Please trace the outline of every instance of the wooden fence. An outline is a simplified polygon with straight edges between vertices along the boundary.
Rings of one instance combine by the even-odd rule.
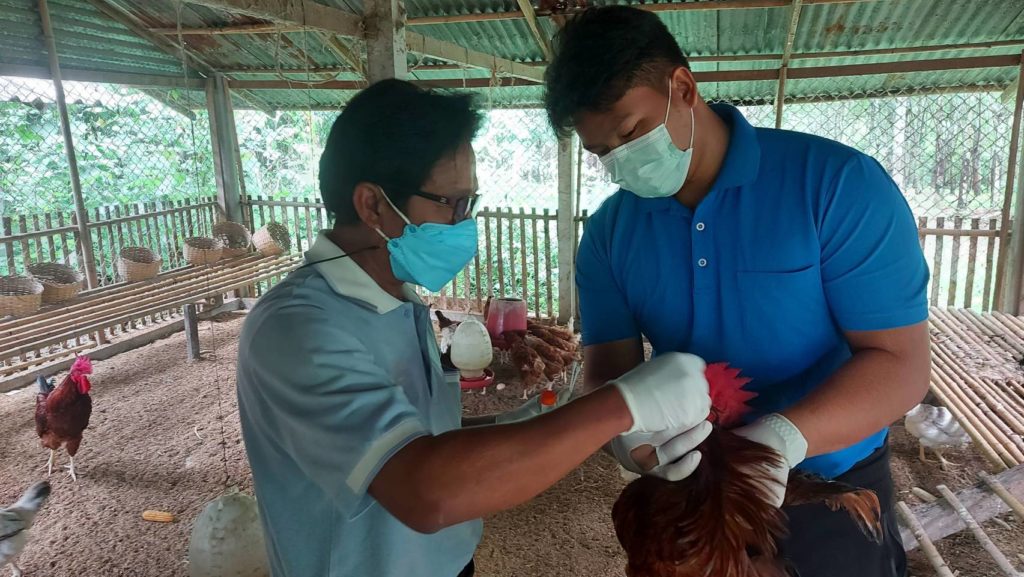
[[[198,200],[168,201],[103,206],[90,211],[90,219],[87,225],[96,263],[97,277],[101,286],[117,282],[116,258],[121,246],[145,246],[161,255],[163,271],[186,265],[181,248],[186,237],[209,235],[217,214],[217,205],[214,196]],[[42,262],[60,262],[82,267],[82,243],[74,213],[55,212],[41,214],[10,216],[2,218],[3,234],[0,238],[0,275],[25,274],[27,264]]]
[[[557,213],[550,210],[495,208],[485,207],[478,216],[480,251],[455,280],[437,293],[423,294],[428,300],[445,309],[480,312],[488,296],[520,296],[526,299],[531,316],[554,318],[559,310]],[[990,311],[994,304],[996,270],[1001,242],[998,218],[951,217],[919,218],[920,241],[932,272],[928,295],[931,306],[971,308],[980,311]],[[208,234],[219,213],[214,197],[194,201],[162,202],[101,207],[91,211],[89,226],[101,286],[118,281],[115,264],[118,248],[128,245],[143,245],[160,253],[165,271],[185,265],[181,249],[184,237]],[[3,218],[0,240],[0,275],[24,273],[26,263],[49,261],[80,263],[81,246],[73,213],[50,213]],[[318,232],[330,224],[324,204],[306,199],[270,199],[256,196],[242,198],[245,223],[252,231],[273,220],[285,224],[292,234],[292,251],[300,253],[310,248]],[[575,219],[577,245],[589,215],[585,212]],[[272,279],[259,288],[264,291],[278,279]]]

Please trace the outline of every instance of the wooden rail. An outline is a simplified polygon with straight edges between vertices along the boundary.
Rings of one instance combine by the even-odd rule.
[[[300,263],[296,255],[265,257],[255,254],[203,267],[191,267],[163,274],[149,281],[107,287],[83,293],[74,300],[45,308],[30,316],[0,320],[0,375],[11,375],[0,382],[0,392],[6,386],[13,387],[22,385],[26,372],[36,367],[51,364],[107,343],[137,329],[161,324],[178,315],[181,307],[185,304],[222,302],[225,294],[243,290],[253,284],[285,275]]]

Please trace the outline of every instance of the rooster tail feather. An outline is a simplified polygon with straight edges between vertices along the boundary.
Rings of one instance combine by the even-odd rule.
[[[871,490],[857,489],[853,491],[828,498],[824,501],[833,512],[841,508],[845,509],[864,534],[876,544],[881,544],[883,537],[883,531],[881,520],[880,504],[877,495]]]
[[[786,492],[785,505],[795,505],[824,502],[833,511],[837,511],[841,508],[847,512],[866,536],[876,543],[880,543],[883,537],[880,503],[876,494],[870,490],[858,488],[841,482],[829,481],[804,473],[793,473]]]
[[[86,356],[78,356],[71,367],[71,374],[92,374],[92,369],[91,360]]]

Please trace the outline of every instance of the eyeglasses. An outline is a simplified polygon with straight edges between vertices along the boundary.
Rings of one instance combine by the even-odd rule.
[[[472,194],[454,199],[417,190],[412,190],[411,194],[445,206],[449,208],[453,211],[453,222],[458,223],[469,218],[475,217],[478,202],[480,195],[476,194]]]

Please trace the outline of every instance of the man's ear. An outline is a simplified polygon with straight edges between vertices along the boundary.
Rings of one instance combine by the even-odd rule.
[[[356,212],[361,220],[371,228],[380,228],[381,214],[383,201],[380,196],[379,187],[371,183],[361,182],[355,186],[353,193],[353,204]]]
[[[687,67],[680,66],[673,71],[672,80],[672,85],[674,93],[681,97],[681,101],[692,108],[699,96],[695,79],[691,71]]]

